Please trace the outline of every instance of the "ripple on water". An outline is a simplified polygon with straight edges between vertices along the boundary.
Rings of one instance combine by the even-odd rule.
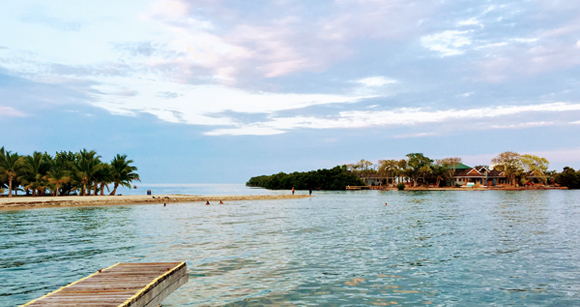
[[[576,305],[580,298],[580,255],[577,251],[580,244],[580,192],[568,191],[500,192],[395,192],[362,191],[354,192],[322,193],[311,199],[237,202],[224,206],[208,206],[197,204],[175,204],[169,207],[150,205],[0,212],[0,306],[18,305],[117,262],[188,261],[190,281],[166,300],[164,306],[202,305],[207,306],[254,306],[265,305],[288,306],[321,305],[357,306],[436,305]]]

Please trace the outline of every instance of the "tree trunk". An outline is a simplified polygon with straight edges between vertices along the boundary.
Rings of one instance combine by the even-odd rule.
[[[104,185],[106,184],[102,183],[101,184],[101,189],[100,193],[101,191],[100,195],[103,196],[104,196]]]
[[[114,190],[109,194],[112,195],[114,196],[119,185],[120,184],[116,183],[114,185]]]
[[[57,184],[55,184],[56,189],[55,190],[55,197],[58,197],[59,187],[59,185]]]
[[[12,197],[12,177],[9,177],[9,196],[7,197]]]
[[[95,196],[97,195],[98,183],[99,182],[94,182],[93,189],[94,187],[93,195]]]
[[[87,183],[83,182],[83,187],[82,196],[87,196],[86,189],[86,184]]]

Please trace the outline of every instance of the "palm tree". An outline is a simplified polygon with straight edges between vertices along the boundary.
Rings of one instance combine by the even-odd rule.
[[[397,170],[399,161],[390,159],[392,160],[381,160],[380,163],[381,164],[379,168],[380,172],[384,172],[387,176],[387,184],[389,184],[389,180]]]
[[[92,180],[96,172],[100,170],[100,160],[101,156],[98,156],[94,150],[88,151],[86,149],[82,149],[78,154],[77,160],[73,165],[75,172],[75,176],[79,183],[82,183],[82,195],[87,196],[91,194],[88,193],[87,186]]]
[[[114,188],[110,195],[115,195],[116,191],[119,186],[131,187],[131,183],[134,179],[140,181],[139,175],[135,172],[138,170],[137,167],[130,165],[135,161],[131,160],[127,160],[127,155],[121,155],[117,154],[113,159],[110,164],[111,168],[111,180],[114,184]]]
[[[402,159],[398,161],[396,167],[396,172],[399,179],[398,181],[399,183],[402,182],[401,177],[403,177],[407,176],[407,160],[403,159]]]
[[[46,184],[44,177],[49,169],[50,167],[46,156],[39,152],[34,152],[32,156],[25,156],[23,159],[23,168],[24,172],[19,178],[21,182],[25,187],[26,190],[31,189],[33,192],[33,196],[38,195],[37,191],[42,193],[46,190],[42,188],[46,186]]]
[[[55,185],[55,196],[59,196],[59,186],[63,184],[67,183],[70,181],[69,172],[65,170],[61,169],[55,168],[50,170],[49,170],[46,176],[48,180],[48,182]]]
[[[102,163],[100,164],[100,168],[94,175],[94,195],[97,195],[98,186],[100,183],[100,194],[104,196],[104,187],[105,189],[106,185],[108,190],[108,185],[112,180],[111,170],[111,166],[107,163]]]
[[[11,151],[7,151],[2,155],[0,157],[1,158],[0,163],[0,172],[8,179],[9,187],[9,197],[12,197],[12,190],[13,180],[19,175],[20,175],[23,167],[22,158],[16,153],[11,154]]]

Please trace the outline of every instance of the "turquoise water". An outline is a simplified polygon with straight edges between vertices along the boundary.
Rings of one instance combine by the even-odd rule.
[[[14,306],[28,301],[117,262],[187,261],[190,281],[164,301],[164,306],[256,306],[265,305],[288,306],[383,306],[392,305],[479,306],[483,305],[548,306],[578,306],[580,302],[580,191],[396,192],[363,191],[359,192],[315,193],[315,198],[295,200],[237,202],[206,206],[201,203],[157,205],[48,209],[0,212],[0,306]]]

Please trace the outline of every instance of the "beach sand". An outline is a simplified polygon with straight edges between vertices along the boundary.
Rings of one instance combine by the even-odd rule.
[[[165,203],[169,204],[179,202],[204,202],[209,201],[213,205],[217,205],[221,199],[226,204],[231,201],[258,200],[297,199],[312,197],[308,195],[215,195],[211,196],[195,195],[169,195],[162,195],[149,196],[135,195],[111,196],[80,196],[38,197],[10,197],[4,196],[0,197],[0,210],[17,210],[47,208],[74,207],[101,206],[144,204],[160,204]]]

